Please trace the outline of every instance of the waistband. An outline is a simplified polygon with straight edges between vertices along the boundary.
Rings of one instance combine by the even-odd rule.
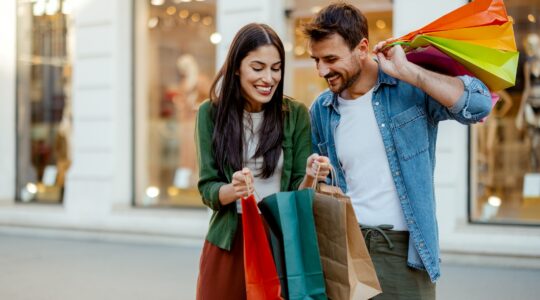
[[[394,225],[384,224],[373,226],[363,224],[359,224],[362,230],[365,239],[368,239],[370,236],[380,234],[384,238],[387,243],[389,248],[392,249],[394,248],[394,242],[400,243],[403,242],[408,242],[409,238],[409,231],[398,231],[392,230],[393,226]]]

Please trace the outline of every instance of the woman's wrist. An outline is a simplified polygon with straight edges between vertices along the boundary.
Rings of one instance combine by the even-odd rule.
[[[231,203],[237,200],[236,198],[236,194],[232,183],[230,183],[224,185],[220,187],[219,192],[219,200],[222,205],[226,205]]]

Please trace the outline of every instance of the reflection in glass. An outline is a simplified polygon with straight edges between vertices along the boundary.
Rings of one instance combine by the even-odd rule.
[[[58,203],[62,201],[66,173],[71,163],[69,149],[69,139],[71,135],[70,87],[71,79],[71,66],[68,53],[68,16],[63,12],[68,12],[66,1],[55,0],[51,1],[36,0],[38,1],[18,1],[17,10],[17,129],[17,199],[24,202],[47,202]]]
[[[520,60],[515,87],[496,92],[500,98],[489,117],[482,123],[473,126],[471,143],[472,151],[472,163],[471,167],[472,177],[471,216],[472,220],[482,222],[540,224],[540,26],[532,16],[538,15],[540,4],[534,0],[514,1],[505,1],[508,13],[512,17],[517,46],[520,53]]]
[[[207,98],[212,78],[215,72],[215,44],[220,43],[221,37],[215,30],[215,1],[193,2],[165,1],[161,3],[149,1],[143,5],[139,2],[138,7],[141,16],[138,21],[145,26],[137,26],[140,32],[136,35],[138,48],[137,84],[145,86],[145,90],[139,90],[138,100],[146,102],[137,106],[140,111],[136,136],[141,142],[136,150],[137,164],[136,204],[143,206],[203,206],[197,189],[198,173],[194,139],[195,122],[198,106]]]

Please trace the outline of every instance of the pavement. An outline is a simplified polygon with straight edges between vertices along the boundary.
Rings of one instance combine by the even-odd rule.
[[[130,242],[119,242],[73,239],[65,239],[50,237],[5,234],[0,233],[0,300],[84,300],[88,299],[141,300],[195,299],[195,293],[200,247],[187,245],[173,245]],[[540,269],[508,268],[452,264],[442,264],[442,278],[437,285],[437,299],[487,299],[492,300],[505,299],[540,299]]]

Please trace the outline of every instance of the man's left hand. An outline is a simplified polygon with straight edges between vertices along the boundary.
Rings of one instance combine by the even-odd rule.
[[[396,45],[385,48],[384,47],[388,42],[384,41],[377,44],[374,49],[374,53],[376,54],[382,69],[385,73],[395,78],[411,83],[415,83],[415,65],[407,60],[405,53],[401,45]]]

